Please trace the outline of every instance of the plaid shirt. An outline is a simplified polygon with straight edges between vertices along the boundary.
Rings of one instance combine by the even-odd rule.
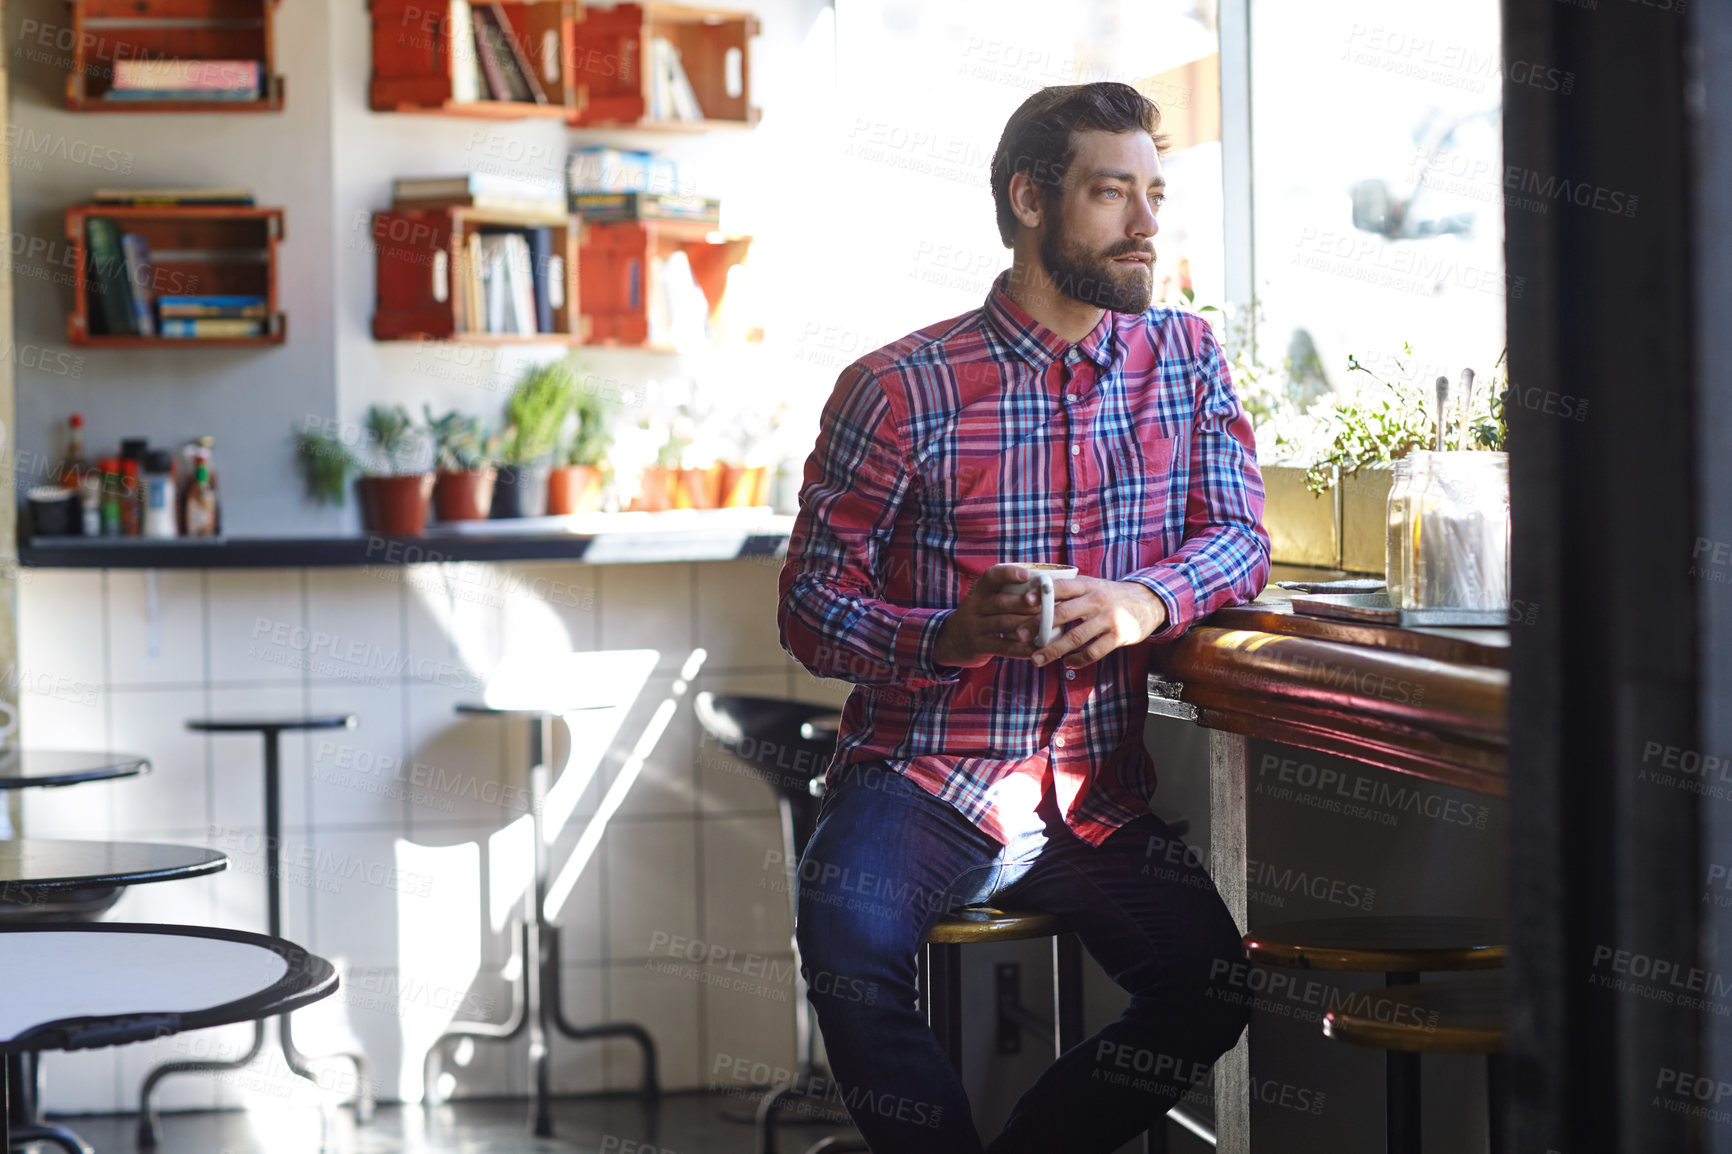
[[[832,771],[854,763],[886,762],[1002,842],[1037,824],[1033,811],[1049,785],[1070,828],[1093,845],[1147,810],[1156,779],[1143,743],[1148,655],[1145,645],[1123,647],[1083,670],[997,657],[974,669],[938,666],[932,652],[940,627],[974,581],[1000,561],[1074,564],[1082,575],[1144,584],[1165,604],[1167,621],[1150,640],[1174,640],[1203,614],[1256,597],[1268,573],[1268,538],[1260,523],[1264,498],[1249,428],[1210,325],[1195,314],[1161,305],[1135,316],[1110,312],[1074,347],[1034,320],[1009,297],[1001,275],[982,308],[916,332],[857,360],[840,374],[805,472],[798,516],[780,579],[779,621],[784,648],[815,675],[852,681]]]

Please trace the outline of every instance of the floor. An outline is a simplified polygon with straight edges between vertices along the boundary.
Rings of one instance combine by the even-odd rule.
[[[468,1101],[446,1105],[430,1119],[420,1106],[380,1106],[371,1124],[356,1128],[351,1110],[339,1109],[330,1114],[327,1154],[714,1154],[753,1154],[755,1129],[747,1120],[755,1100],[722,1094],[678,1094],[666,1096],[650,1111],[631,1098],[563,1100],[554,1104],[555,1139],[534,1139],[528,1132],[526,1103],[519,1101]],[[314,1109],[265,1115],[257,1111],[200,1112],[163,1115],[159,1154],[312,1154],[320,1149],[320,1116]],[[64,1119],[100,1154],[135,1151],[135,1115],[103,1115]],[[852,1132],[831,1124],[784,1125],[778,1148],[783,1154],[796,1154],[825,1136]]]

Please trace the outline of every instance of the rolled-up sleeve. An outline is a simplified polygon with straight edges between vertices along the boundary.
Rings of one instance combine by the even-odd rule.
[[[898,511],[907,495],[912,476],[899,436],[902,423],[889,395],[872,371],[858,362],[844,370],[824,410],[819,437],[805,467],[799,510],[779,582],[778,621],[783,648],[813,674],[863,685],[912,688],[959,678],[960,669],[936,665],[932,657],[937,634],[951,611],[902,607],[882,600],[883,570]]]
[[[1195,620],[1227,605],[1251,601],[1262,591],[1269,573],[1269,538],[1262,524],[1264,490],[1257,464],[1251,423],[1235,395],[1226,363],[1210,327],[1200,321],[1196,329],[1198,342],[1195,415],[1191,441],[1184,539],[1175,554],[1126,577],[1150,588],[1164,603],[1168,621],[1148,638],[1155,642],[1179,637]]]

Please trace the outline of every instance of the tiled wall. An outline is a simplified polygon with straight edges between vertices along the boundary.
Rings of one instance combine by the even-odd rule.
[[[358,1043],[373,1060],[379,1097],[418,1099],[425,1047],[452,1017],[506,1017],[513,917],[527,876],[525,737],[519,724],[456,715],[454,705],[476,699],[503,659],[550,653],[654,650],[654,659],[599,658],[607,672],[594,692],[613,707],[579,715],[563,825],[551,851],[556,874],[600,831],[560,913],[564,995],[571,1020],[634,1019],[658,1037],[668,1087],[734,1082],[734,1058],[784,1067],[793,1062],[791,964],[783,875],[765,860],[780,844],[771,792],[699,738],[689,703],[703,688],[840,702],[846,687],[814,680],[782,653],[775,638],[775,563],[748,561],[598,567],[561,563],[373,569],[178,572],[27,570],[20,585],[24,741],[35,747],[123,749],[148,755],[155,769],[145,778],[27,794],[22,814],[26,836],[181,842],[224,849],[232,867],[211,878],[134,887],[110,918],[264,929],[261,738],[188,733],[185,720],[207,715],[351,712],[360,719],[355,731],[284,737],[284,935],[337,963],[346,986],[335,998],[296,1015],[297,1044],[315,1054]],[[143,1072],[167,1058],[238,1056],[250,1036],[240,1027],[125,1048],[45,1057],[49,1109],[96,1113],[134,1108]],[[170,1078],[159,1095],[165,1109],[312,1101],[274,1060],[243,1074]],[[626,1044],[553,1041],[556,1088],[573,1092],[628,1086],[636,1078],[635,1051]],[[525,1093],[526,1046],[482,1042],[457,1077],[457,1094]],[[632,779],[633,760],[670,699],[674,712]],[[595,776],[573,801],[570,786],[592,764]]]

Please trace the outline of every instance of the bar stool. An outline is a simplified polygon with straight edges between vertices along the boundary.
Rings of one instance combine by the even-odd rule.
[[[1414,1057],[1422,1053],[1485,1054],[1487,1062],[1489,1154],[1503,1154],[1506,1147],[1505,1130],[1507,1085],[1504,1066],[1506,986],[1503,973],[1474,975],[1461,981],[1411,984],[1374,992],[1350,1008],[1337,1007],[1324,1016],[1323,1034],[1330,1039]],[[1419,1150],[1416,1114],[1413,1150]]]
[[[533,882],[521,926],[522,978],[513,984],[512,1010],[505,1023],[465,1022],[453,1024],[431,1044],[424,1060],[424,1102],[430,1107],[437,1105],[437,1082],[442,1048],[450,1041],[462,1039],[509,1041],[527,1032],[534,1086],[531,1108],[533,1135],[542,1138],[553,1136],[548,1038],[553,1031],[578,1041],[615,1037],[631,1039],[643,1053],[640,1096],[649,1102],[660,1095],[657,1048],[647,1029],[637,1023],[615,1022],[579,1027],[566,1020],[561,1003],[559,928],[545,916],[550,876],[543,817],[551,778],[548,762],[553,748],[553,721],[567,713],[604,709],[611,705],[578,705],[566,709],[514,707],[464,702],[455,708],[462,715],[523,719],[529,730],[530,810],[534,851]]]
[[[1495,919],[1417,916],[1371,916],[1311,920],[1274,926],[1244,936],[1248,959],[1257,963],[1326,971],[1384,973],[1387,988],[1409,988],[1419,981],[1420,973],[1495,969],[1504,966],[1507,952],[1504,925]],[[1387,1045],[1386,1118],[1386,1143],[1389,1154],[1419,1154],[1421,1129],[1421,1091],[1419,1057],[1423,1047]]]
[[[274,940],[282,937],[280,874],[281,833],[280,792],[280,735],[286,731],[311,731],[355,728],[355,715],[339,714],[265,718],[193,719],[185,724],[190,731],[209,733],[261,733],[264,747],[264,801],[268,935]],[[266,1025],[263,1017],[256,1020],[253,1040],[246,1054],[233,1060],[168,1062],[151,1069],[141,1087],[137,1142],[142,1147],[155,1148],[159,1139],[159,1121],[153,1100],[154,1089],[163,1079],[174,1074],[230,1071],[248,1066],[263,1050]],[[366,1123],[374,1114],[369,1064],[363,1053],[351,1052],[325,1056],[349,1060],[356,1069],[357,1088],[354,1102],[357,1123]],[[279,1041],[288,1068],[299,1077],[318,1084],[307,1057],[294,1046],[289,1013],[277,1015]]]

